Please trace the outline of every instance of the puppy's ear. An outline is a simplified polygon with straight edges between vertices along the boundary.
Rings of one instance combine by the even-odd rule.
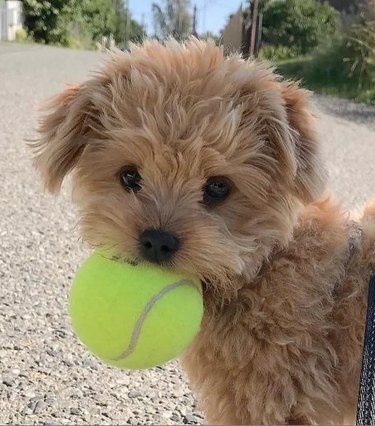
[[[297,171],[295,179],[295,189],[298,196],[303,202],[310,202],[320,196],[324,189],[326,173],[320,159],[317,135],[315,125],[315,119],[310,110],[309,101],[310,93],[300,88],[297,82],[284,82],[282,85],[282,95],[286,103],[288,122],[294,140],[297,165]]]
[[[90,122],[93,118],[93,109],[90,103],[89,97],[81,86],[70,86],[62,93],[52,98],[43,106],[42,110],[45,114],[40,121],[38,129],[39,137],[31,146],[35,154],[34,159],[34,163],[36,167],[41,173],[46,189],[52,192],[56,192],[60,189],[63,179],[75,166],[86,144],[90,130]]]

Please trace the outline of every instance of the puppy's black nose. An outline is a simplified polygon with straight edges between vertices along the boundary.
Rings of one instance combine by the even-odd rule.
[[[142,233],[140,240],[140,248],[141,254],[143,258],[150,262],[157,263],[161,264],[170,260],[179,247],[179,242],[178,238],[174,235],[168,232],[162,230],[152,229],[147,229]]]

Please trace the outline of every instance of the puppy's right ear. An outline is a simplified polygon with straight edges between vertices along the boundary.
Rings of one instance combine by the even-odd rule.
[[[60,188],[65,176],[74,168],[88,140],[88,135],[90,132],[90,122],[95,115],[87,92],[82,86],[70,86],[62,93],[50,99],[41,109],[45,114],[40,121],[38,129],[39,136],[37,140],[30,144],[35,154],[34,159],[34,164],[41,174],[46,188],[49,192],[57,192]]]

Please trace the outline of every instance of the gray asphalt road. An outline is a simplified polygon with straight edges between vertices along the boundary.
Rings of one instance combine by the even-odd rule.
[[[176,362],[145,372],[127,372],[109,368],[96,361],[79,343],[72,333],[67,315],[67,298],[69,285],[74,272],[86,253],[79,242],[75,227],[76,215],[69,201],[69,189],[65,187],[62,196],[56,199],[42,193],[40,184],[30,164],[30,156],[23,140],[32,137],[36,121],[35,104],[47,96],[63,89],[65,83],[81,81],[101,59],[98,53],[44,47],[0,44],[0,424],[8,423],[29,424],[34,423],[77,424],[100,423],[165,424],[202,422],[193,397]],[[320,117],[319,130],[330,175],[331,186],[336,196],[343,199],[346,207],[357,207],[375,195],[375,108],[363,108],[341,100],[316,97],[315,102]]]

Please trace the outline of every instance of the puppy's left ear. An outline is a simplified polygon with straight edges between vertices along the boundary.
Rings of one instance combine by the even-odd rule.
[[[319,197],[322,193],[325,187],[326,173],[322,164],[319,153],[319,149],[315,124],[315,119],[310,110],[309,100],[310,96],[310,92],[300,88],[297,82],[282,82],[282,95],[285,100],[290,131],[295,144],[295,149],[297,165],[297,171],[295,179],[295,189],[298,197],[305,202],[310,202]]]
[[[58,192],[65,177],[76,165],[89,139],[91,129],[94,123],[96,114],[89,95],[90,92],[87,87],[77,85],[68,87],[65,91],[53,97],[42,108],[43,114],[38,127],[39,138],[30,144],[34,154],[34,164],[42,176],[46,189],[52,192]]]

